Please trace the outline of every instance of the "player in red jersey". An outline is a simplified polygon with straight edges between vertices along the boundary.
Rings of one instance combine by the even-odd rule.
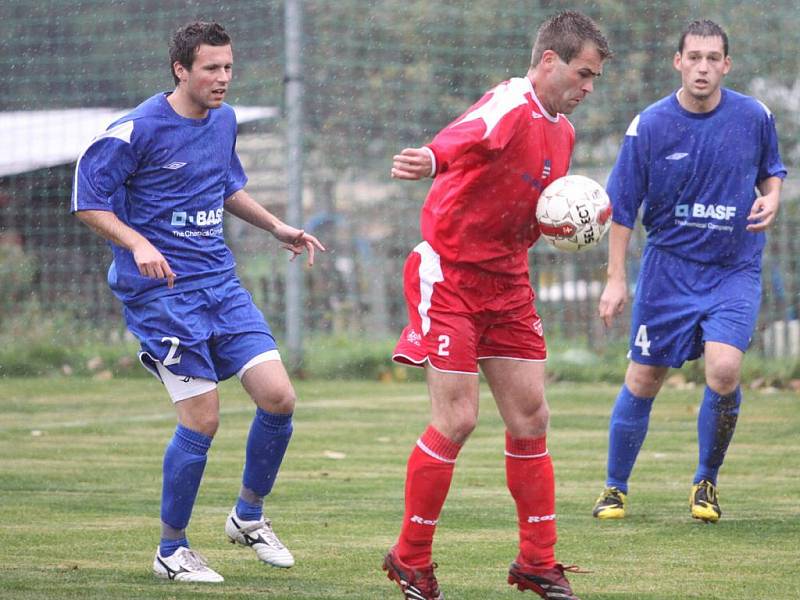
[[[409,321],[396,347],[394,360],[426,368],[433,417],[409,457],[405,490],[405,512],[399,539],[383,561],[389,577],[398,583],[408,600],[439,600],[443,598],[433,571],[432,540],[460,449],[476,425],[478,410],[478,363],[486,377],[507,430],[505,451],[508,486],[517,506],[520,539],[519,554],[511,566],[508,581],[522,590],[530,589],[544,598],[575,599],[562,567],[554,558],[556,535],[553,467],[545,442],[550,411],[544,396],[546,347],[528,274],[528,250],[540,235],[534,215],[540,192],[552,181],[567,173],[574,142],[574,130],[566,118],[591,91],[606,59],[612,56],[605,38],[592,20],[578,12],[563,11],[545,22],[538,31],[527,76],[500,83],[422,148],[407,148],[393,158],[392,177],[411,180],[435,177],[421,213],[422,242],[410,254],[405,265],[404,281]]]

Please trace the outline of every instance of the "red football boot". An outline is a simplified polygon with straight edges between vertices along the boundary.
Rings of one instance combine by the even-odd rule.
[[[405,600],[444,600],[444,594],[440,591],[434,571],[437,566],[434,562],[427,567],[419,568],[410,567],[402,563],[396,554],[396,548],[393,547],[384,558],[383,570],[387,571],[387,578],[396,582],[404,593]]]
[[[530,590],[546,600],[580,600],[572,591],[569,582],[564,575],[565,571],[579,572],[577,567],[572,566],[568,567],[558,564],[549,569],[537,569],[514,561],[509,568],[508,584],[516,585],[519,591]]]

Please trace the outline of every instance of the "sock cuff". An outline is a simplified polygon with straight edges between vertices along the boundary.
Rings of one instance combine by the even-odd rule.
[[[646,402],[652,404],[655,398],[656,397],[642,397],[634,395],[631,391],[627,386],[627,385],[623,383],[621,392],[625,394],[635,401],[642,403]]]
[[[731,412],[738,412],[742,398],[741,386],[737,386],[734,391],[727,395],[720,394],[707,385],[705,386],[704,399],[708,399],[716,409],[722,409]]]
[[[271,413],[260,408],[257,408],[256,413],[256,418],[270,433],[279,433],[287,431],[291,431],[293,427],[292,422],[293,413],[283,414]]]
[[[202,433],[190,429],[178,423],[173,438],[173,442],[181,449],[191,454],[200,455],[206,455],[211,445],[213,438]]]
[[[440,460],[453,463],[456,459],[462,446],[454,442],[445,436],[430,424],[418,440],[417,445],[424,451],[431,456]]]
[[[537,438],[513,438],[510,433],[506,430],[506,450],[505,452],[506,456],[514,458],[540,458],[546,456],[548,452],[546,440],[546,436],[542,436]]]

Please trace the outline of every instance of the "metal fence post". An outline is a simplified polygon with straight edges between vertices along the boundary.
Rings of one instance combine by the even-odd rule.
[[[297,227],[303,227],[303,103],[304,83],[302,77],[302,0],[285,0],[285,51],[286,55],[285,72],[285,95],[287,126],[286,132],[288,153],[287,176],[287,208],[286,217],[288,224]],[[303,269],[304,261],[302,257],[287,265],[286,294],[286,338],[288,354],[287,366],[290,372],[295,372],[301,369],[303,360]]]

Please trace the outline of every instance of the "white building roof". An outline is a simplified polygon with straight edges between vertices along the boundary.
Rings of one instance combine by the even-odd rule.
[[[92,139],[112,122],[131,111],[99,107],[53,110],[0,112],[0,137],[5,149],[0,155],[0,177],[19,174],[38,169],[71,163],[75,161]],[[238,123],[244,123],[260,119],[273,118],[280,114],[276,107],[234,106]]]

